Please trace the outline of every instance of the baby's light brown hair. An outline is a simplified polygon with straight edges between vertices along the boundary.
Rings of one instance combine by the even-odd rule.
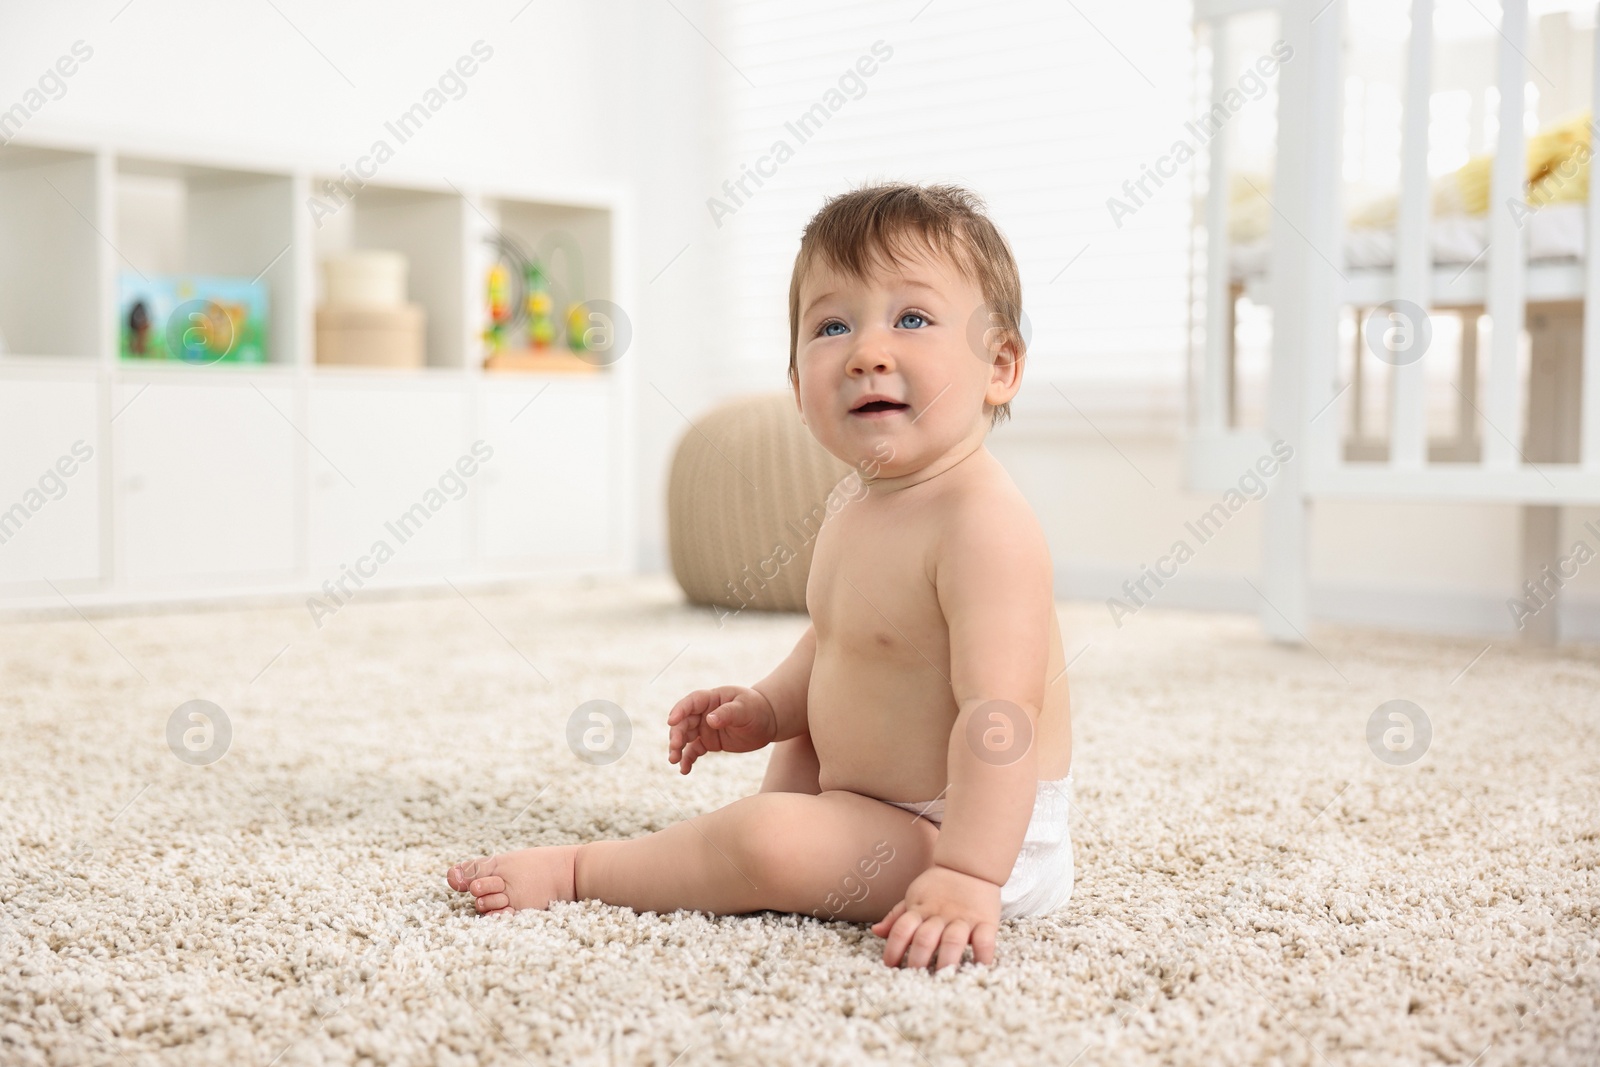
[[[988,330],[997,326],[1012,338],[1020,361],[1026,347],[1021,324],[1021,287],[1018,269],[1008,243],[988,217],[982,199],[963,187],[946,184],[924,186],[910,183],[884,183],[861,188],[831,197],[807,224],[794,265],[789,296],[791,338],[788,375],[792,387],[798,383],[797,361],[801,285],[811,266],[820,261],[856,280],[864,280],[874,268],[901,264],[916,253],[930,250],[947,258],[980,287],[990,317],[980,325],[986,338]],[[1010,415],[1009,402],[990,409],[992,426]],[[977,356],[983,353],[976,331],[971,339]]]

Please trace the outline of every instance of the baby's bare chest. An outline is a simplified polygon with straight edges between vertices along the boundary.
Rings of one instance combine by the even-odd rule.
[[[937,551],[935,532],[917,518],[893,514],[850,513],[848,508],[835,517],[819,532],[807,585],[807,604],[820,645],[843,651],[868,651],[892,657],[897,653],[909,659],[948,659],[948,630],[936,591]]]

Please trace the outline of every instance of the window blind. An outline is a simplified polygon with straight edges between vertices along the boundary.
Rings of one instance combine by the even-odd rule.
[[[1173,385],[1183,379],[1192,163],[1157,188],[1117,224],[1106,202],[1113,196],[1132,206],[1123,182],[1137,180],[1182,137],[1192,106],[1192,35],[1188,2],[1160,0],[1130,4],[1105,0],[943,0],[899,2],[724,0],[718,34],[729,104],[721,155],[722,186],[707,190],[706,208],[727,264],[728,318],[736,359],[786,362],[788,341],[787,286],[802,227],[827,196],[877,179],[960,182],[982,195],[1017,255],[1031,328],[1030,379]]]

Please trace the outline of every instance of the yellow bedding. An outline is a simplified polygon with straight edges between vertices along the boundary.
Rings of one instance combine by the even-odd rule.
[[[1526,203],[1534,208],[1560,202],[1580,202],[1587,199],[1591,142],[1591,114],[1587,111],[1539,131],[1527,140],[1527,170]],[[1493,154],[1474,156],[1464,166],[1431,181],[1432,215],[1486,215],[1489,201]],[[1269,227],[1271,208],[1255,191],[1270,196],[1270,179],[1263,175],[1234,175],[1230,183],[1229,234],[1231,241],[1243,242],[1265,237]],[[1350,228],[1390,229],[1396,225],[1397,195],[1389,195],[1370,202],[1352,211],[1347,221]]]

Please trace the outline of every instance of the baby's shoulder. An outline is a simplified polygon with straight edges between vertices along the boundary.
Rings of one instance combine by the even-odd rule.
[[[1032,510],[1026,499],[1003,465],[985,450],[973,458],[976,462],[964,463],[959,478],[950,480],[940,498],[939,504],[953,515],[980,517],[988,516],[998,520],[1023,516],[1033,520]]]
[[[936,504],[942,512],[939,525],[947,535],[940,540],[947,551],[960,551],[966,549],[990,552],[1002,550],[1033,552],[1044,549],[1046,543],[1042,526],[1022,492],[998,463],[951,487]]]

